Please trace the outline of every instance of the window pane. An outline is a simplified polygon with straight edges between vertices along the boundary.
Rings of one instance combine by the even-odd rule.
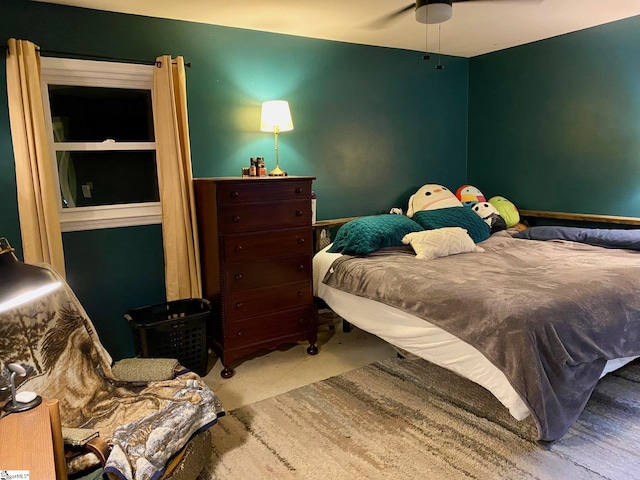
[[[102,142],[108,139],[133,142],[154,141],[152,108],[151,91],[119,88],[49,85],[49,94],[55,142]]]
[[[159,202],[155,155],[155,151],[57,151],[57,160],[63,208],[148,202]]]

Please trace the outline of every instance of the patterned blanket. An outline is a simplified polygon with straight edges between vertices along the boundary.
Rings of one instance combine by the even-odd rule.
[[[28,379],[18,389],[33,391],[45,399],[59,399],[62,426],[95,429],[113,447],[104,470],[117,478],[132,479],[159,478],[169,459],[179,451],[192,436],[211,427],[224,412],[220,401],[195,373],[184,371],[172,380],[152,382],[142,387],[124,386],[114,378],[111,369],[112,359],[100,342],[91,321],[69,286],[61,279],[63,286],[51,294],[27,305],[0,314],[0,387],[8,382],[7,363],[19,363],[28,370]],[[69,464],[70,474],[96,464],[97,457],[90,453]]]

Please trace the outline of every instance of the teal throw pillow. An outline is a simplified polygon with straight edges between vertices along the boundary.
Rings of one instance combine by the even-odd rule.
[[[440,209],[419,211],[414,214],[413,219],[426,230],[448,227],[460,227],[466,229],[470,237],[477,243],[487,240],[490,236],[490,227],[475,212],[468,208],[462,207],[450,207]]]
[[[334,253],[341,253],[347,255],[354,255],[365,256],[383,247],[402,246],[402,239],[406,234],[424,230],[421,226],[406,216],[391,214],[362,217],[349,222],[340,227],[333,243],[327,252]]]

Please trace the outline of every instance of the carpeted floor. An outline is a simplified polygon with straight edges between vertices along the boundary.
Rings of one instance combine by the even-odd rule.
[[[532,421],[516,422],[496,399],[483,388],[423,360],[389,359],[231,411],[212,430],[215,452],[210,464],[199,480],[322,479],[411,479],[431,480],[480,479],[565,479],[569,480],[614,479],[640,479],[640,361],[604,377],[580,418],[563,438],[553,443],[542,444],[531,440],[536,434]]]

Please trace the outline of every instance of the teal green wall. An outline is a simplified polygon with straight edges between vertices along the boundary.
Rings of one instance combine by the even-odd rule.
[[[487,195],[504,195],[520,208],[629,216],[640,216],[640,16],[519,47],[470,59],[469,122],[469,159],[468,182],[477,186]]]
[[[31,40],[45,51],[73,52],[130,59],[152,60],[161,54],[182,55],[193,67],[186,72],[193,170],[195,176],[238,175],[251,156],[265,156],[268,168],[274,168],[273,135],[258,132],[261,102],[282,97],[290,102],[295,129],[280,135],[280,164],[292,175],[315,175],[319,219],[387,212],[393,205],[405,208],[408,197],[424,183],[441,183],[454,190],[465,181],[467,156],[468,59],[444,56],[445,70],[435,70],[433,62],[423,62],[420,52],[364,46],[176,21],[109,13],[22,0],[2,0],[0,19],[0,44],[12,37]],[[162,240],[159,225],[63,234],[68,281],[93,320],[104,343],[115,359],[133,353],[128,329],[122,315],[129,308],[164,301]],[[5,93],[0,98],[0,234],[7,237],[21,255],[13,157]],[[6,91],[6,75],[4,61],[0,67],[0,89]]]

